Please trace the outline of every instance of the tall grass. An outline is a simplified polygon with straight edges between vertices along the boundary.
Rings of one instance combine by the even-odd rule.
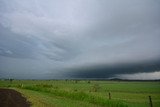
[[[96,97],[92,95],[90,95],[84,92],[70,92],[63,90],[62,90],[51,88],[53,86],[47,85],[35,85],[33,86],[28,86],[22,87],[20,88],[31,90],[43,92],[49,93],[54,95],[57,96],[68,98],[73,100],[77,100],[84,101],[95,104],[103,106],[112,107],[128,107],[127,104],[119,100],[110,100],[99,97]]]

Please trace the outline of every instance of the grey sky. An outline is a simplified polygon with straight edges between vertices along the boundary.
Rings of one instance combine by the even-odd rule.
[[[99,71],[101,72],[99,77],[103,77],[101,75],[105,75],[104,77],[108,78],[120,75],[119,77],[126,78],[126,76],[132,73],[147,72],[160,72],[160,20],[160,0],[84,0],[11,0],[0,0],[0,78],[40,78],[44,79],[49,78],[79,78],[84,77],[88,78],[92,77],[95,78]],[[121,71],[116,69],[122,64]],[[113,65],[115,69],[111,70]],[[88,75],[90,76],[83,76]]]

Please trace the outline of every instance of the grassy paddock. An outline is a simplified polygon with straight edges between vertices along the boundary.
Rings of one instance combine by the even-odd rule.
[[[160,107],[160,82],[140,82],[110,81],[104,81],[72,80],[12,80],[14,81],[6,80],[1,80],[0,83],[0,87],[9,88],[14,88],[14,89],[19,91],[24,94],[33,105],[31,106],[36,107],[68,107],[73,107],[77,106],[77,107],[81,106],[86,107],[126,107],[149,107],[149,100],[148,96],[150,95],[152,98],[153,103],[153,107]],[[109,93],[111,93],[111,98],[109,101]]]

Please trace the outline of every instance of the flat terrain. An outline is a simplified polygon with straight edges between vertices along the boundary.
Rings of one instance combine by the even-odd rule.
[[[29,101],[32,103],[31,107],[149,107],[149,97],[147,96],[151,96],[153,104],[153,107],[160,107],[160,82],[150,81],[141,82],[137,81],[102,81],[80,80],[15,80],[11,81],[7,80],[1,80],[0,83],[0,87],[6,88],[13,89],[23,94],[27,99]],[[111,95],[111,99],[109,99],[109,92]]]
[[[18,92],[12,89],[0,89],[0,107],[30,107],[30,103],[26,101],[26,98],[25,98]]]

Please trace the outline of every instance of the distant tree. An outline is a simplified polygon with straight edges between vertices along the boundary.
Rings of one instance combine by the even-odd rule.
[[[9,80],[12,84],[12,81],[15,79],[9,79]]]
[[[91,83],[89,80],[87,83]]]

